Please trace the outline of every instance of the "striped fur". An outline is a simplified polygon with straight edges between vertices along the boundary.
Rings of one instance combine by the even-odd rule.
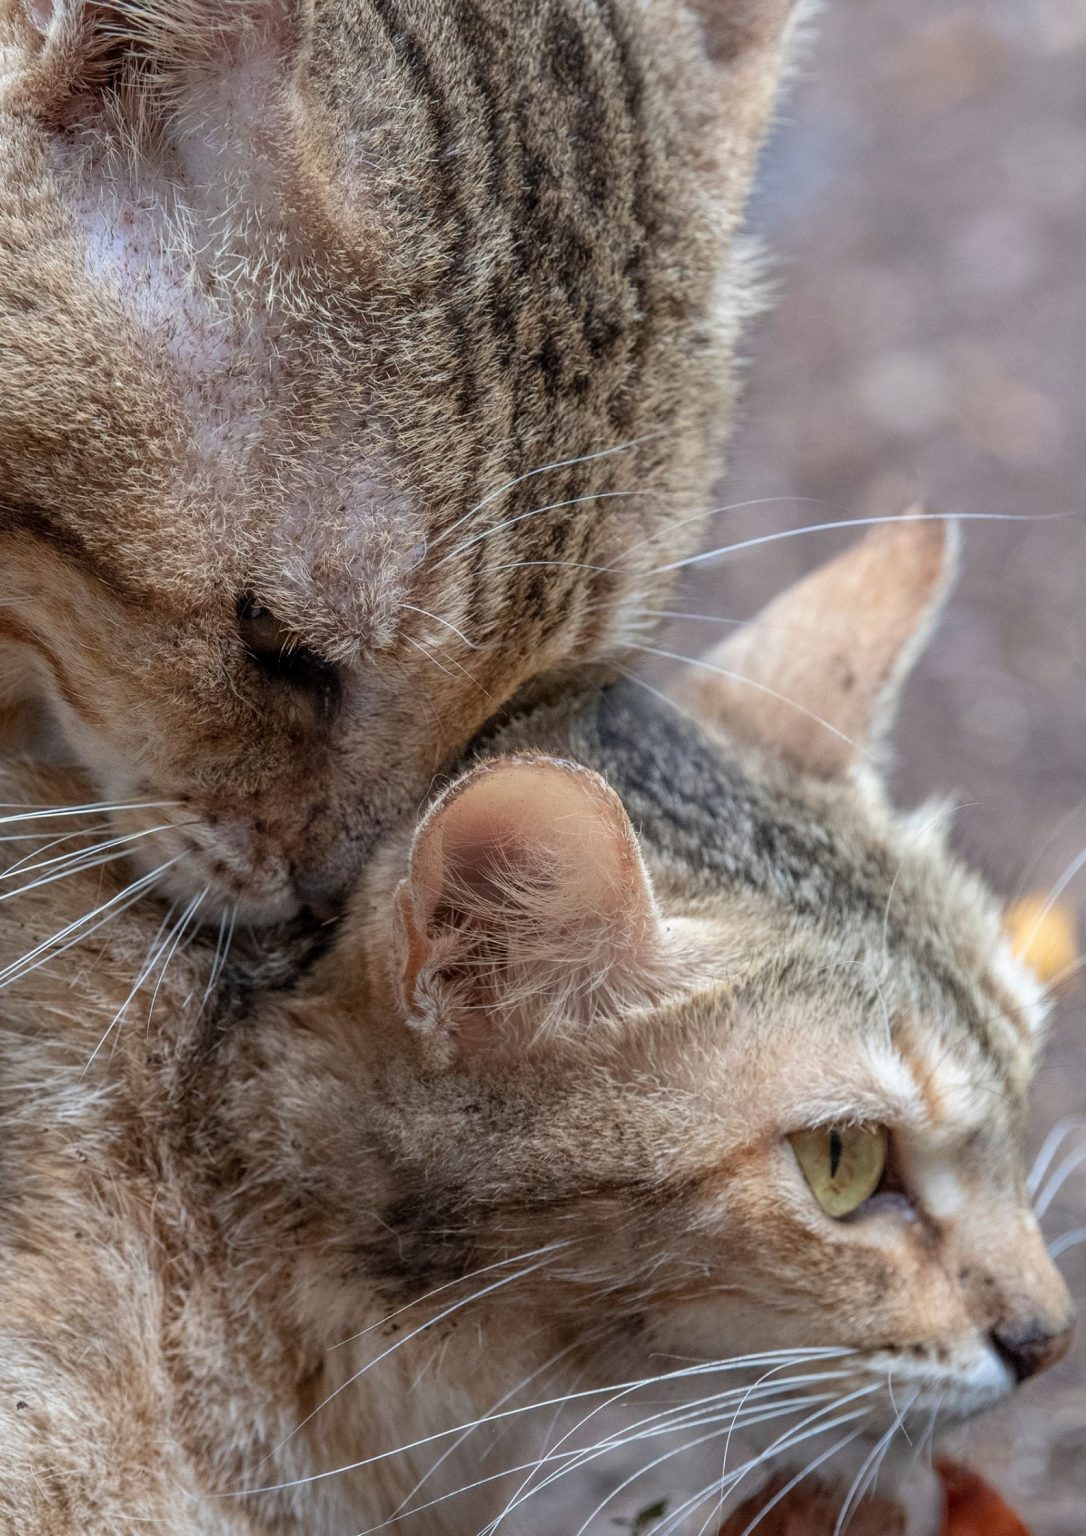
[[[378,828],[409,805],[495,709],[538,675],[615,662],[626,645],[625,612],[661,597],[660,557],[692,548],[733,407],[732,351],[751,301],[750,266],[736,232],[791,24],[784,0],[717,0],[692,11],[680,0],[325,0],[321,4],[8,0],[0,26],[0,597],[0,686],[10,705],[44,699],[68,748],[109,798],[181,799],[216,912],[236,902],[256,921],[331,902],[363,860]],[[237,629],[238,604],[248,595],[276,616],[285,639],[336,669],[336,712],[321,711],[253,666]],[[148,858],[177,851],[176,832],[148,843]],[[173,874],[168,888],[186,896],[201,887]]]
[[[744,745],[741,719],[724,731],[703,694],[701,720],[625,686],[517,712],[478,742],[463,772],[424,812],[385,836],[324,956],[272,939],[240,943],[217,982],[215,944],[202,934],[147,970],[164,933],[156,906],[137,905],[8,988],[0,1037],[3,1195],[0,1230],[0,1530],[26,1536],[120,1536],[142,1522],[175,1536],[301,1536],[366,1530],[437,1497],[403,1526],[450,1536],[486,1531],[539,1457],[582,1417],[594,1442],[611,1426],[596,1411],[614,1391],[639,1422],[729,1389],[698,1430],[728,1445],[735,1420],[798,1377],[796,1412],[769,1430],[789,1429],[824,1402],[858,1404],[859,1465],[900,1421],[911,1435],[896,1471],[914,1509],[925,1475],[915,1455],[929,1422],[965,1419],[1013,1389],[991,1332],[1013,1330],[1053,1360],[1066,1344],[1070,1305],[1025,1196],[1021,1152],[1025,1099],[1037,1051],[1030,981],[1005,951],[994,900],[923,819],[893,812],[872,772],[806,773],[766,745]],[[854,1220],[830,1221],[814,1203],[786,1137],[826,1121],[886,1123],[894,1138],[890,1182]],[[90,871],[25,891],[0,927],[2,971],[117,890]],[[78,780],[21,765],[3,769],[0,799],[52,803],[79,796]],[[519,1509],[509,1531],[561,1530],[544,1493]],[[496,866],[480,859],[496,827],[516,889],[495,907]],[[864,624],[881,679],[886,609],[872,590]],[[615,1464],[601,1458],[573,1469],[581,1495]],[[658,1435],[636,1442],[643,1467],[676,1444]],[[847,695],[871,684],[858,651]],[[932,586],[913,593],[921,618]]]

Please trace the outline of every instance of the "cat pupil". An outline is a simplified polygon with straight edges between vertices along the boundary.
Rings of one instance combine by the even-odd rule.
[[[840,1132],[836,1129],[831,1129],[830,1136],[830,1173],[831,1179],[836,1177],[840,1164],[843,1151],[843,1142]]]

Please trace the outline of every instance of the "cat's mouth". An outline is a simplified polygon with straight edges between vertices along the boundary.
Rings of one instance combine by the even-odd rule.
[[[137,876],[175,906],[190,908],[193,924],[223,919],[262,925],[290,920],[310,904],[305,888],[296,878],[285,855],[262,846],[258,831],[239,821],[222,821],[197,815],[185,802],[151,803],[115,812],[127,843],[127,859]]]

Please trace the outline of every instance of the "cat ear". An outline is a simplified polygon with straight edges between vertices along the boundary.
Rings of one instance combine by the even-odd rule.
[[[825,778],[841,776],[887,734],[902,684],[930,632],[949,587],[956,564],[957,527],[914,510],[876,527],[845,553],[787,590],[749,624],[714,650],[685,678],[680,695],[692,712],[744,740],[777,753],[806,772]]]
[[[540,756],[497,759],[475,768],[449,790],[431,811],[415,836],[408,874],[397,896],[402,935],[402,998],[408,1013],[442,1019],[464,1046],[488,1040],[498,1019],[518,1014],[538,1033],[559,1016],[587,1021],[611,995],[626,991],[652,963],[659,935],[656,907],[635,834],[620,800],[599,776],[575,764]]]
[[[729,203],[738,211],[747,195],[756,157],[773,112],[781,75],[785,71],[799,17],[811,8],[806,0],[685,0],[685,7],[699,25],[704,51],[716,74],[715,117],[723,132],[720,160]]]
[[[21,0],[26,20],[43,41],[47,57],[52,57],[58,86],[100,86],[112,83],[118,67],[126,60],[140,59],[150,80],[166,85],[186,73],[227,75],[232,66],[243,59],[248,64],[283,66],[307,32],[311,0]],[[256,78],[246,78],[244,89],[253,92]]]

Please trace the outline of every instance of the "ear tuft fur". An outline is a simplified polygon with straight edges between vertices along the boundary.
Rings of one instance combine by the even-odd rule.
[[[638,977],[648,972],[656,950],[657,918],[648,878],[630,822],[617,796],[597,775],[576,764],[539,756],[497,758],[470,771],[437,802],[416,834],[408,877],[397,894],[404,942],[402,989],[406,1008],[415,1014],[443,1009],[461,1041],[489,1039],[497,1018],[526,1020],[534,1035],[561,1018],[587,1019],[606,1011],[607,997],[636,986]]]

